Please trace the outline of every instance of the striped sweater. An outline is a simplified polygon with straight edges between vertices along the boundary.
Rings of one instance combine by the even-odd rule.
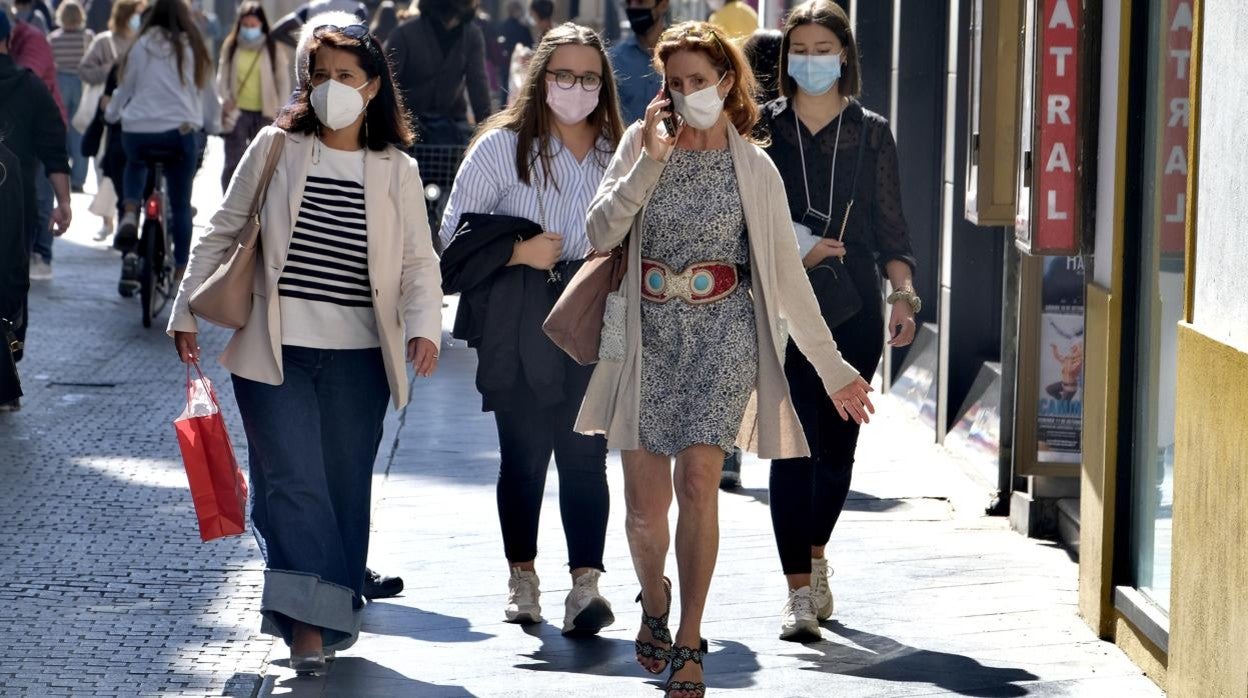
[[[55,65],[58,72],[78,75],[79,65],[94,37],[94,33],[89,30],[79,30],[73,31],[62,28],[54,31],[49,35],[48,40],[51,46]]]

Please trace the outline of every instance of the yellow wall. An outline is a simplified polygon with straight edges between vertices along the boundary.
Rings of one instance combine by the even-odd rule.
[[[1173,581],[1171,599],[1168,684],[1173,696],[1248,696],[1248,387],[1248,354],[1213,339],[1187,324],[1179,325],[1174,510]]]
[[[1115,615],[1112,603],[1112,576],[1116,480],[1119,370],[1118,365],[1121,325],[1121,310],[1116,298],[1108,291],[1094,284],[1088,284],[1086,298],[1086,338],[1084,386],[1085,391],[1080,510],[1079,613],[1101,638],[1111,639],[1114,631]]]

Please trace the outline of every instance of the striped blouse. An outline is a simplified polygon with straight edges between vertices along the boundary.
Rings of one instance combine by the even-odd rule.
[[[283,344],[320,349],[362,349],[380,346],[373,306],[368,268],[368,242],[364,187],[364,150],[350,151],[332,150],[317,141],[313,161],[308,173],[285,264],[278,282]]]
[[[462,213],[492,213],[520,217],[541,223],[537,187],[521,183],[516,170],[515,156],[518,135],[509,129],[495,129],[485,134],[467,154],[456,177],[441,223],[440,236],[444,245],[452,239]],[[551,160],[552,182],[543,182],[540,164],[533,168],[532,183],[542,183],[541,191],[546,215],[546,230],[564,235],[562,260],[580,260],[592,249],[586,235],[586,214],[612,156],[609,143],[604,139],[581,162],[553,136],[550,143],[555,151]]]
[[[77,74],[79,70],[79,65],[94,37],[94,33],[89,30],[72,31],[62,28],[54,31],[49,35],[48,40],[51,46],[55,65],[58,72]]]

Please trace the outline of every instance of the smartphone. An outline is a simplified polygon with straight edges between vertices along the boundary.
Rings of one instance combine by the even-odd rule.
[[[677,121],[675,112],[674,101],[672,99],[670,90],[665,81],[663,91],[663,96],[669,103],[667,109],[670,115],[663,120],[664,125],[667,131],[668,137],[675,137],[677,130]]]

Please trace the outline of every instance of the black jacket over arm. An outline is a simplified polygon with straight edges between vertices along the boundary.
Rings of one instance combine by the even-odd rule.
[[[466,213],[461,217],[458,229],[442,256],[441,265],[444,293],[461,295],[452,336],[465,341],[479,353],[476,384],[483,397],[483,411],[521,407],[520,398],[531,393],[525,400],[536,398],[538,407],[559,403],[565,399],[565,356],[543,332],[542,324],[556,301],[559,289],[549,283],[547,273],[527,266],[507,266],[517,240],[531,238],[541,233],[541,226],[527,219],[503,215]]]

